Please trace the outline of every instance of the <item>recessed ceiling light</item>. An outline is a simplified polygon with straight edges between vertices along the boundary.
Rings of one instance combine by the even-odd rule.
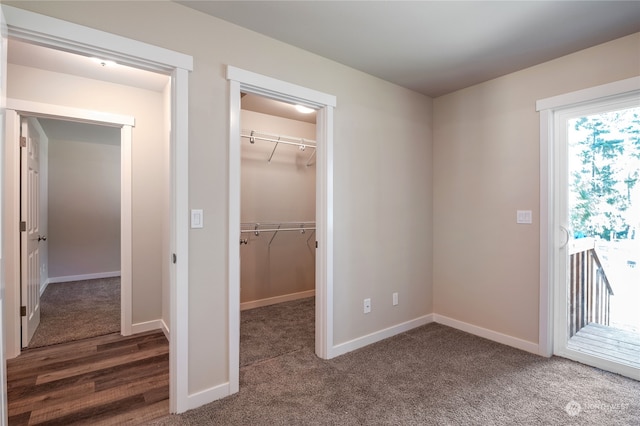
[[[99,58],[95,57],[92,57],[91,60],[96,63],[99,64],[104,67],[107,66],[115,66],[116,64],[116,62],[109,60]]]
[[[296,110],[301,113],[308,114],[314,112],[314,109],[310,108],[300,105],[295,105]]]

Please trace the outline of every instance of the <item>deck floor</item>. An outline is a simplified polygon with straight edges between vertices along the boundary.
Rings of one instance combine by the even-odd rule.
[[[569,341],[568,348],[580,352],[599,357],[608,359],[640,369],[640,334],[635,333],[628,331],[593,323],[590,323],[577,332]]]

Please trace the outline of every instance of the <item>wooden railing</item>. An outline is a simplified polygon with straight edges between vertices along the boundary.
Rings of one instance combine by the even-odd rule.
[[[595,238],[584,238],[571,241],[569,248],[570,265],[569,284],[570,322],[569,337],[573,336],[578,331],[589,323],[596,323],[609,326],[610,310],[610,297],[613,292],[595,248]]]

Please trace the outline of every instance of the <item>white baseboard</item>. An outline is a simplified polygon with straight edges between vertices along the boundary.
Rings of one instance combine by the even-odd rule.
[[[42,295],[46,289],[50,282],[49,278],[48,280],[47,278],[44,283],[42,285],[40,289],[40,296],[42,296]]]
[[[315,295],[315,289],[311,290],[274,297],[257,300],[248,302],[241,303],[240,306],[241,311],[275,304],[290,301],[311,297]]]
[[[222,384],[188,395],[187,410],[193,409],[220,399],[221,399],[230,395],[229,390],[230,390],[228,382]]]
[[[158,319],[159,320],[155,320],[132,324],[131,330],[132,334],[136,334],[159,329],[163,331],[167,336],[168,329],[162,320]]]
[[[341,355],[377,342],[423,325],[430,323],[434,321],[434,314],[429,314],[373,333],[333,346],[328,357],[332,358]]]
[[[113,271],[109,272],[95,273],[90,274],[76,275],[69,276],[51,277],[48,279],[45,286],[52,283],[59,283],[77,281],[96,279],[105,278],[118,277],[121,275],[120,271]]]
[[[539,345],[536,343],[528,341],[504,334],[491,330],[457,320],[438,314],[433,314],[435,322],[481,337],[522,350],[539,355]]]
[[[467,323],[441,315],[432,313],[343,343],[333,346],[330,351],[329,358],[333,358],[421,326],[434,322],[525,351],[538,354],[538,344],[517,338]],[[230,395],[230,384],[228,382],[188,395],[187,410],[193,409]],[[157,320],[133,325],[134,333],[160,328],[168,335],[168,329],[162,320]],[[269,298],[262,301],[272,300],[277,298]],[[294,294],[299,295],[307,292]],[[271,303],[258,306],[265,306]]]
[[[161,324],[161,328],[164,334],[168,341],[170,341],[170,331],[167,325],[163,319],[160,320]]]

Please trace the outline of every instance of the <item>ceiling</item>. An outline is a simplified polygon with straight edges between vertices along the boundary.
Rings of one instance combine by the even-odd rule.
[[[177,1],[188,7],[222,19],[432,97],[438,96],[568,54],[589,47],[640,31],[640,2],[636,1]]]

